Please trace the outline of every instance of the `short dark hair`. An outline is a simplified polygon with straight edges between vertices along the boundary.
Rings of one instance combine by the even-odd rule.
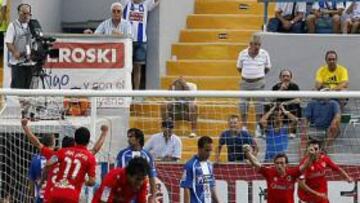
[[[45,146],[47,147],[51,147],[55,145],[55,141],[54,136],[53,134],[44,134],[41,139],[41,143]]]
[[[327,60],[328,55],[331,54],[335,54],[337,60],[337,57],[338,59],[337,52],[334,50],[330,50],[326,52],[325,56],[325,60]]]
[[[150,173],[150,167],[148,163],[145,158],[139,157],[135,157],[129,161],[129,163],[126,167],[126,173],[131,176],[148,176]]]
[[[205,144],[212,144],[213,142],[212,138],[211,138],[208,136],[202,136],[198,141],[198,143],[197,144],[199,149],[200,149],[204,148]]]
[[[162,122],[162,128],[170,128],[170,129],[174,128],[174,123],[172,119],[170,118],[167,119],[163,121]]]
[[[71,147],[75,145],[75,141],[73,137],[68,136],[64,136],[66,137],[63,137],[61,146],[63,147],[61,148]]]
[[[241,120],[239,115],[235,114],[233,114],[229,116],[228,121],[230,121],[232,119],[236,119]]]
[[[89,144],[90,138],[90,132],[87,128],[83,127],[78,128],[75,132],[75,143],[79,145],[85,145]]]
[[[21,9],[24,5],[25,6],[28,7],[31,14],[31,5],[26,3],[22,3],[18,5],[17,10],[19,13]]]
[[[127,134],[131,134],[135,136],[135,137],[139,142],[139,143],[143,148],[144,144],[144,134],[140,129],[136,128],[130,128],[127,132]]]
[[[308,141],[307,146],[314,145],[318,145],[320,147],[321,146],[321,142],[317,140],[311,139],[312,140]]]
[[[288,164],[289,162],[287,155],[284,153],[279,153],[274,157],[273,161],[274,159],[274,163],[276,159],[277,160],[279,158],[285,158],[285,163]]]
[[[291,70],[287,69],[282,69],[279,74],[279,78],[281,79],[283,72],[287,71],[288,72],[289,72],[291,79],[293,75]]]

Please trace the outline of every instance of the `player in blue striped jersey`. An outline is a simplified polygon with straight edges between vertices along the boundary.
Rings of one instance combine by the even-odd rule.
[[[143,132],[139,129],[135,128],[132,128],[127,131],[128,141],[129,147],[128,147],[124,149],[119,152],[116,159],[117,165],[117,167],[121,167],[122,168],[127,166],[130,160],[134,158],[135,157],[141,157],[146,159],[149,164],[150,168],[150,173],[149,178],[150,188],[151,198],[155,198],[156,191],[155,177],[156,179],[157,173],[154,161],[150,153],[147,151],[143,149],[144,143],[144,136]]]
[[[213,142],[211,138],[207,136],[202,136],[198,141],[198,154],[193,156],[184,166],[184,173],[182,179],[180,183],[180,187],[184,188],[184,203],[218,203],[219,201],[215,189],[215,178],[213,172],[213,168],[212,164],[208,160],[210,156],[212,149],[212,144]]]

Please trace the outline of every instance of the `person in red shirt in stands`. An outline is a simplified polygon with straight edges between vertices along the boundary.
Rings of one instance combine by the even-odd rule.
[[[137,203],[146,203],[147,188],[148,182],[148,177],[150,170],[150,166],[144,158],[140,157],[137,157],[130,160],[129,164],[124,168],[116,168],[110,171],[104,178],[99,188],[96,192],[92,201],[92,203],[130,203],[131,200],[136,200]]]
[[[308,203],[328,203],[329,201],[327,197],[327,189],[326,172],[328,168],[329,168],[338,173],[343,177],[349,182],[352,182],[353,180],[343,169],[338,166],[325,154],[321,151],[320,146],[320,142],[313,140],[308,143],[308,147],[312,147],[315,151],[315,160],[309,168],[305,170],[304,174],[299,178],[298,182],[299,184],[298,195],[301,200]],[[301,161],[304,162],[304,160]]]
[[[262,174],[265,178],[267,183],[268,199],[267,203],[294,203],[294,190],[296,181],[307,168],[311,164],[315,157],[313,149],[309,148],[308,155],[303,164],[295,167],[288,167],[288,157],[283,153],[277,154],[274,159],[274,166],[262,166],[251,152],[252,150],[250,145],[244,145],[244,152],[246,155],[252,166],[254,166],[258,172]]]
[[[81,190],[83,184],[89,186],[93,186],[95,183],[95,173],[96,161],[94,155],[86,148],[89,143],[90,139],[90,131],[86,128],[82,127],[75,130],[75,146],[61,149],[53,156],[48,161],[46,164],[46,167],[50,167],[55,164],[59,162],[59,171],[57,174],[56,182],[51,192],[49,202],[54,203],[78,203]],[[86,175],[88,175],[88,179],[84,180]]]

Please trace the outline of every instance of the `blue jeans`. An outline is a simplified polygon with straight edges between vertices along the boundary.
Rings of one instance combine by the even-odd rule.
[[[305,32],[304,29],[305,24],[304,21],[299,21],[295,23],[291,26],[290,30],[287,30],[283,29],[282,22],[277,18],[271,18],[267,26],[267,31],[272,32],[282,32],[299,33],[303,33]]]

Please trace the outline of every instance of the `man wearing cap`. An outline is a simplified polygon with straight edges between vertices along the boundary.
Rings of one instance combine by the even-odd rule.
[[[96,29],[94,33],[97,34],[114,35],[118,36],[131,38],[132,36],[132,31],[130,22],[122,18],[123,7],[122,6],[119,2],[116,2],[111,5],[110,10],[111,8],[112,17],[102,22]],[[86,34],[92,34],[93,32],[92,30],[88,29],[83,32]]]
[[[265,86],[265,75],[270,71],[271,67],[270,57],[267,51],[261,48],[261,40],[259,35],[253,35],[250,40],[249,47],[241,51],[238,57],[237,64],[237,68],[241,76],[240,90],[253,91],[260,90],[264,90]],[[248,106],[248,102],[241,101],[240,106],[242,120],[247,126],[248,122],[246,118]],[[262,112],[262,105],[258,104],[256,107],[257,120],[259,120]]]
[[[162,122],[162,132],[152,135],[150,139],[145,143],[144,149],[150,152],[155,159],[158,159],[162,161],[178,161],[181,157],[182,148],[182,144],[181,140],[178,136],[173,133],[174,124],[172,120],[166,120]]]

